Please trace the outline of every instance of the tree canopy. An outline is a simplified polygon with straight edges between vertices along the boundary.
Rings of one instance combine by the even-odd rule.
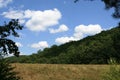
[[[120,63],[120,31],[120,26],[117,27],[110,30],[104,31],[103,31],[100,33],[93,36],[89,36],[81,40],[77,41],[72,41],[58,46],[56,45],[51,46],[50,48],[46,48],[42,51],[40,50],[35,54],[34,54],[27,56],[24,55],[19,57],[19,59],[15,57],[11,57],[7,58],[10,62],[31,63],[44,63],[66,64],[107,64],[110,59],[112,58],[116,59],[116,61]]]
[[[18,48],[14,41],[12,41],[12,40],[7,38],[8,36],[13,35],[15,37],[19,37],[18,32],[17,34],[16,30],[22,30],[23,28],[24,27],[19,24],[19,20],[17,19],[11,19],[13,20],[9,21],[9,23],[4,22],[6,23],[2,26],[0,26],[0,56],[2,56],[8,54],[14,54],[15,56],[19,56],[19,52],[20,53]]]
[[[14,54],[15,56],[19,56],[19,52],[20,53],[18,48],[14,41],[10,39],[8,39],[8,36],[13,35],[15,37],[19,37],[18,32],[17,34],[16,30],[22,30],[23,26],[22,27],[19,23],[19,20],[17,19],[11,19],[13,20],[9,21],[9,23],[4,22],[6,23],[2,26],[0,26],[0,79],[3,80],[20,80],[20,78],[21,77],[17,76],[17,72],[14,71],[14,67],[13,67],[9,64],[10,63],[6,61],[3,57],[8,54]]]

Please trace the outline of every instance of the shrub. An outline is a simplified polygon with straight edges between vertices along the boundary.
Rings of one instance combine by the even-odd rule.
[[[119,80],[120,78],[120,67],[118,66],[111,66],[109,71],[103,76],[103,80]]]
[[[20,80],[20,77],[17,76],[18,73],[16,72],[14,72],[14,67],[11,66],[10,63],[9,63],[4,59],[0,59],[0,80]]]
[[[118,65],[117,64],[116,60],[113,58],[111,58],[109,62],[110,66],[110,68],[108,72],[104,74],[103,79],[104,80],[119,80],[120,78],[120,66]]]

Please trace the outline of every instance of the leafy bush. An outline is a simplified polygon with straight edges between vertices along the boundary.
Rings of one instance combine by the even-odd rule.
[[[4,59],[0,59],[0,80],[20,80],[20,77],[17,76],[18,73],[16,72],[14,72],[14,67],[13,67]]]
[[[119,80],[120,78],[120,67],[115,66],[111,66],[109,71],[103,76],[103,80]]]
[[[113,58],[112,57],[109,61],[110,67],[109,71],[103,76],[103,80],[119,80],[120,78],[120,66],[118,65],[117,64],[116,60]]]

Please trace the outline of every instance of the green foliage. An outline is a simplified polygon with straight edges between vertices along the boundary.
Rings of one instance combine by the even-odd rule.
[[[117,64],[117,62],[115,58],[110,58],[110,60],[108,60],[108,64],[115,65]]]
[[[110,60],[108,61],[110,65],[110,68],[108,72],[107,72],[102,76],[103,80],[119,80],[120,78],[120,66],[116,64],[118,63],[117,62],[115,58],[110,58]]]
[[[111,64],[110,69],[105,75],[104,73],[103,80],[119,80],[120,78],[120,67],[116,65],[112,65]]]
[[[7,25],[6,23],[2,26],[0,26],[0,80],[20,80],[20,77],[18,77],[16,72],[12,71],[15,69],[9,64],[11,63],[9,63],[4,59],[3,59],[5,55],[10,54],[14,54],[15,56],[19,56],[19,51],[17,46],[14,41],[11,40],[7,38],[8,36],[13,35],[15,37],[19,37],[18,32],[17,34],[16,30],[22,30],[23,27],[20,25],[18,19],[17,20],[13,19],[10,21],[9,22]]]
[[[19,22],[18,18],[17,20],[15,19],[11,19],[13,20],[9,21],[9,23],[4,22],[6,23],[2,26],[0,26],[0,52],[2,56],[3,54],[3,56],[9,53],[12,54],[16,55],[14,56],[19,56],[19,52],[18,48],[15,44],[15,42],[9,39],[7,39],[8,36],[13,35],[15,37],[19,37],[18,32],[17,34],[16,30],[22,30],[23,26],[22,27],[19,23]]]
[[[107,31],[103,31],[99,34],[97,34],[93,36],[89,36],[81,40],[77,41],[72,41],[68,43],[60,45],[61,46],[53,45],[53,46],[49,48],[45,48],[43,51],[39,50],[36,54],[33,54],[29,56],[20,56],[19,58],[15,58],[13,57],[7,58],[10,62],[14,62],[27,63],[45,63],[62,64],[108,64],[110,59],[114,58],[117,61],[115,62],[120,62],[120,48],[119,50],[120,44],[120,28],[119,26],[117,27]]]
[[[18,77],[16,72],[13,71],[14,69],[15,68],[11,66],[6,60],[2,59],[0,59],[0,80],[20,80],[20,77]]]

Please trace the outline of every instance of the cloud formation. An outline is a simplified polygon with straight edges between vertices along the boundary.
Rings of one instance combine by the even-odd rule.
[[[11,10],[8,12],[3,12],[2,15],[7,18],[12,19],[20,19],[20,22],[23,23],[25,22],[25,19],[27,19],[26,23],[25,24],[28,29],[32,31],[44,31],[50,27],[58,24],[59,22],[59,18],[60,20],[62,16],[59,10],[55,8],[56,9],[50,10],[46,10],[42,11],[38,10],[39,11],[29,10],[22,11],[16,10]]]
[[[61,17],[61,13],[56,9],[52,10],[46,10],[42,12],[43,11],[38,11],[34,12],[34,15],[32,15],[31,19],[27,21],[26,26],[32,31],[45,31],[48,27],[53,26],[59,23],[58,21]]]
[[[58,38],[54,41],[59,44],[63,44],[67,42],[73,41],[77,40],[73,37],[62,37]]]
[[[31,46],[31,48],[40,49],[42,49],[50,46],[48,45],[47,41],[41,41],[37,43],[33,43]]]
[[[19,47],[23,47],[23,45],[19,42],[14,43]]]
[[[24,15],[25,12],[24,11],[16,10],[9,10],[8,12],[4,12],[0,15],[2,15],[6,18],[11,19],[19,19],[19,21],[21,24],[25,23],[25,13]]]
[[[86,36],[90,35],[94,35],[101,32],[103,30],[100,25],[96,24],[95,25],[91,24],[89,25],[80,25],[75,27],[74,30],[73,36],[68,37],[66,36],[67,37],[62,37],[56,38],[55,42],[59,44],[61,44],[71,41],[76,41],[81,39],[85,37]]]
[[[68,31],[69,28],[65,25],[63,24],[61,25],[60,25],[58,29],[49,29],[50,33],[56,33]]]
[[[8,12],[3,12],[2,15],[7,18],[12,19],[23,19],[24,17],[24,11],[15,10],[11,10]]]
[[[11,2],[13,1],[11,0],[0,0],[0,8],[5,7]]]
[[[101,26],[97,24],[94,25],[92,24],[88,25],[87,26],[85,25],[80,25],[75,27],[75,32],[77,33],[81,32],[80,33],[88,35],[93,35],[97,33],[100,33],[102,30]]]

